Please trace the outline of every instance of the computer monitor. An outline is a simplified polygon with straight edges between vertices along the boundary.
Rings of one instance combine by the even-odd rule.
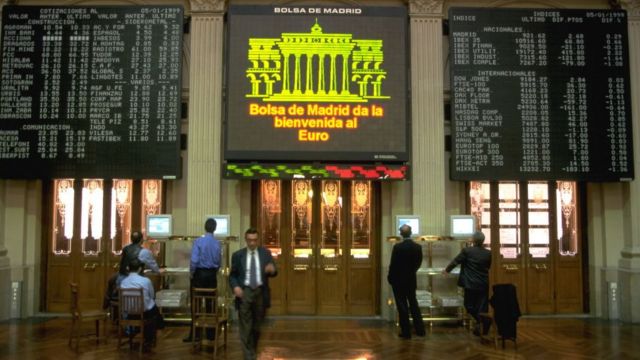
[[[217,225],[214,234],[217,237],[223,237],[230,236],[230,215],[222,215],[219,214],[215,215],[205,215],[205,221],[210,218],[215,219]]]
[[[476,230],[476,220],[475,216],[471,215],[450,215],[450,237],[470,237]]]
[[[167,238],[173,235],[172,232],[172,215],[168,214],[161,214],[157,215],[147,215],[147,227],[146,236],[153,238]]]
[[[401,226],[406,224],[410,226],[412,230],[411,237],[420,235],[420,216],[416,215],[396,215],[396,225],[395,227],[397,235],[400,235],[399,229]]]

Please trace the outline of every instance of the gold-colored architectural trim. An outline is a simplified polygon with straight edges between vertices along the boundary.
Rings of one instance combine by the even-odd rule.
[[[409,11],[411,16],[420,15],[442,15],[444,0],[408,0],[409,7]]]
[[[632,17],[637,18],[635,17],[640,17],[640,0],[617,0],[619,1],[615,1],[620,4],[622,8],[628,11],[630,19]]]
[[[226,0],[189,0],[191,7],[191,13],[220,13],[225,11],[226,7]]]

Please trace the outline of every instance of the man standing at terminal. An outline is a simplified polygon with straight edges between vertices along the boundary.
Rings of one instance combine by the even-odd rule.
[[[144,237],[141,231],[133,231],[131,235],[131,243],[123,248],[122,251],[118,277],[116,281],[116,285],[120,284],[124,278],[128,276],[130,270],[129,267],[130,263],[134,260],[139,260],[143,266],[147,266],[152,272],[157,274],[161,272],[161,271],[151,251],[143,247],[142,246]]]
[[[412,230],[410,226],[406,224],[401,226],[399,230],[402,237],[403,241],[394,245],[392,252],[388,275],[388,282],[392,287],[398,313],[399,323],[401,330],[399,337],[405,339],[411,339],[411,331],[409,319],[409,310],[413,321],[414,329],[417,336],[425,336],[425,330],[420,309],[417,302],[416,295],[417,281],[416,272],[420,268],[422,261],[422,247],[411,239]]]
[[[478,314],[488,311],[489,270],[491,265],[491,251],[483,247],[485,236],[481,231],[475,231],[472,236],[473,246],[464,248],[460,252],[443,271],[444,274],[448,273],[458,265],[461,265],[461,269],[458,279],[458,286],[464,288],[464,305],[466,310],[476,321],[473,333],[478,336],[480,335],[480,328],[481,320]],[[488,326],[483,326],[484,332],[488,332]]]
[[[191,281],[191,288],[217,288],[217,273],[221,263],[221,242],[214,237],[214,233],[217,227],[216,219],[210,218],[205,221],[205,234],[195,240],[192,247],[190,267]],[[188,336],[183,339],[184,343],[192,341],[193,325],[191,325],[191,330]],[[212,329],[207,329],[207,339],[212,340],[214,335]],[[196,334],[196,339],[201,335]]]
[[[258,231],[254,228],[249,228],[245,233],[246,247],[234,252],[232,256],[229,282],[236,298],[236,307],[239,317],[240,337],[245,360],[253,360],[257,358],[257,346],[260,334],[260,326],[265,315],[266,309],[270,307],[270,291],[268,279],[277,275],[277,271],[270,250],[259,245]]]

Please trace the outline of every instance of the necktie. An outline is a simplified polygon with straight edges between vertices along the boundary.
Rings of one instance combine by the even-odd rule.
[[[250,270],[249,279],[249,287],[255,290],[258,286],[257,275],[257,269],[255,257],[255,252],[251,251],[250,267],[249,272]]]

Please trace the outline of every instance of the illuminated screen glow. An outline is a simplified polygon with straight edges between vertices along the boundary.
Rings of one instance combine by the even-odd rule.
[[[225,131],[225,161],[346,161],[401,162],[409,160],[411,146],[407,129],[407,13],[404,7],[362,7],[346,8],[299,6],[231,6],[229,10],[228,85],[228,101]]]
[[[172,236],[172,215],[148,215],[147,220],[147,235],[151,237],[161,238],[168,237]]]
[[[396,231],[397,235],[400,235],[400,230],[399,232],[400,227],[406,224],[410,226],[412,231],[412,236],[418,236],[420,233],[420,217],[415,215],[396,215]]]
[[[214,233],[215,237],[225,237],[230,235],[230,215],[207,215],[205,220],[211,218],[213,218],[216,222],[216,229]]]
[[[407,180],[409,177],[409,166],[402,164],[387,164],[383,165],[375,164],[303,164],[288,163],[274,164],[262,163],[258,164],[248,163],[227,163],[223,170],[225,178],[248,179],[315,179],[319,178],[328,179],[356,179],[379,180]]]
[[[453,215],[450,217],[451,231],[451,237],[464,237],[471,236],[475,231],[476,226],[475,222],[476,220],[474,216],[470,215]]]

